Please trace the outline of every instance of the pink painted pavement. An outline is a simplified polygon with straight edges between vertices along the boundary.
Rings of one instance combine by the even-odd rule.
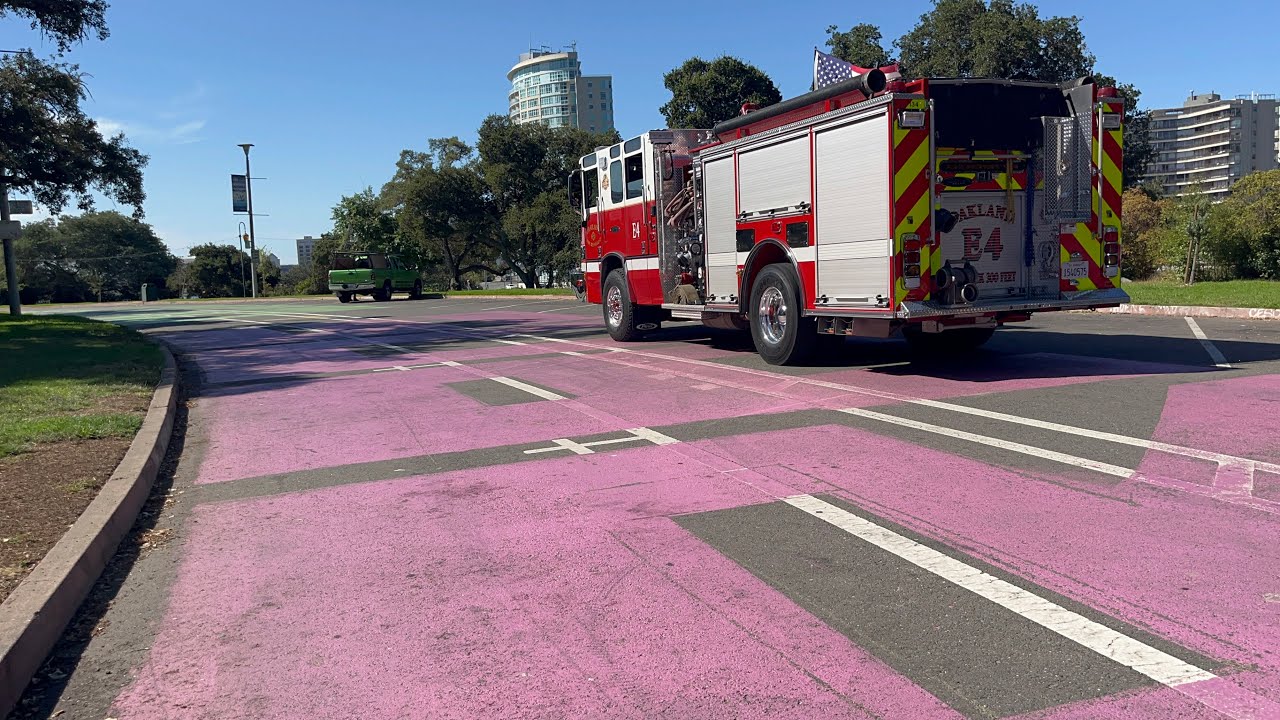
[[[706,446],[769,477],[791,484],[799,492],[835,492],[872,512],[943,541],[1059,593],[1216,659],[1259,669],[1232,676],[1234,681],[1274,702],[1280,701],[1280,661],[1273,649],[1280,646],[1280,605],[1265,599],[1275,591],[1280,560],[1280,518],[1207,498],[1130,483],[1108,490],[1093,483],[1072,487],[1071,481],[1043,482],[1016,472],[852,428],[831,425],[798,433],[761,434],[704,441]],[[838,455],[824,451],[833,446],[846,449]]]
[[[171,602],[147,662],[115,705],[122,717],[297,717],[671,717],[958,718],[955,713],[663,516],[768,501],[770,496],[655,447],[599,455],[358,485],[198,507]],[[786,486],[765,486],[763,493],[787,492]]]

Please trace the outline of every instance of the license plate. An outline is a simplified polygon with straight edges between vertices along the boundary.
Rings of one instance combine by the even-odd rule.
[[[1085,261],[1064,262],[1061,267],[1061,277],[1065,280],[1075,280],[1088,278],[1089,274],[1089,263]]]

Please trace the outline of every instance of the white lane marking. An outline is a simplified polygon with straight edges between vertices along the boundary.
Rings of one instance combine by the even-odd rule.
[[[678,440],[652,429],[645,427],[639,427],[626,430],[629,432],[641,438],[648,440],[656,445],[666,445],[675,444],[679,442]]]
[[[542,314],[546,313],[557,312],[574,309],[581,307],[580,305],[571,305],[566,307],[560,308],[554,308],[545,310],[537,311],[536,315],[537,314]]]
[[[500,376],[491,377],[491,379],[502,384],[515,388],[536,396],[549,400],[566,400],[564,396],[555,393],[508,377]]]
[[[790,505],[897,556],[962,588],[966,589],[1064,637],[1170,687],[1188,683],[1215,679],[1215,675],[1040,597],[1026,590],[810,495],[800,495],[783,499]]]
[[[933,433],[1050,460],[1069,465],[1086,468],[1098,472],[1127,479],[1133,475],[1133,470],[1114,465],[1024,444],[935,425],[859,408],[846,408],[839,412]]]
[[[1215,363],[1216,367],[1230,369],[1232,368],[1225,357],[1203,331],[1198,324],[1193,318],[1188,316],[1185,320],[1189,326],[1193,334],[1199,341],[1210,357]]]
[[[680,441],[646,427],[639,427],[625,430],[632,436],[580,443],[565,439],[553,440],[554,446],[525,450],[523,454],[538,454],[563,450],[570,450],[578,454],[590,454],[594,452],[591,448],[599,446],[641,441],[646,440],[655,445],[667,445],[679,443]]]
[[[376,368],[371,371],[376,373],[381,372],[401,371],[402,372],[417,369],[431,368],[443,366],[445,363],[424,363],[422,364],[400,365],[384,368]]]
[[[576,454],[584,455],[585,454],[592,454],[594,451],[583,445],[567,439],[557,439],[552,442],[561,447],[551,449],[566,449]]]
[[[727,371],[779,380],[792,379],[797,383],[900,402],[915,404],[1075,435],[1216,462],[1254,463],[1257,469],[1280,474],[1280,465],[1273,464],[1221,453],[1073,426],[895,393],[811,378],[795,378],[771,372],[644,351],[600,345],[590,342],[532,335],[519,335],[545,341],[582,346],[595,349],[713,369],[720,372]],[[757,394],[777,396],[774,392],[739,384],[730,384],[721,379],[691,374],[683,374],[688,378],[717,383]],[[620,362],[603,355],[590,356],[606,362]],[[652,372],[654,367],[645,367]]]
[[[1250,464],[1269,472],[1280,472],[1280,465],[1203,450],[1107,432],[1018,416],[978,408],[925,399],[908,400],[914,404],[1043,429],[1122,444],[1219,463],[1238,464]]]
[[[605,445],[640,441],[642,438],[633,436],[585,443],[574,443],[573,441],[557,439],[555,446],[525,450],[523,454],[537,454],[568,449],[579,454],[590,454],[595,452],[589,448]],[[573,448],[583,448],[581,451]]]

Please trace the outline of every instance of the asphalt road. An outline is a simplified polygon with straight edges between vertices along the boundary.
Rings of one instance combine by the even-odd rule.
[[[192,391],[181,455],[152,546],[130,563],[90,641],[60,648],[61,670],[31,691],[23,715],[71,718],[655,718],[1275,718],[1280,710],[1280,322],[1077,314],[1047,315],[1000,331],[982,352],[960,360],[914,361],[901,341],[852,340],[823,367],[779,368],[765,365],[742,336],[674,323],[640,344],[616,345],[603,332],[598,308],[569,300],[471,299],[339,304],[334,300],[105,306],[83,313],[138,327],[179,351]]]

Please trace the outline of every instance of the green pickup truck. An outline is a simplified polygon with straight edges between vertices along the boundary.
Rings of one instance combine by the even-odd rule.
[[[406,268],[397,256],[374,252],[339,252],[334,254],[328,277],[329,288],[343,304],[349,302],[357,295],[369,295],[378,301],[389,301],[394,291],[408,291],[412,299],[422,298],[423,284],[417,272]]]

